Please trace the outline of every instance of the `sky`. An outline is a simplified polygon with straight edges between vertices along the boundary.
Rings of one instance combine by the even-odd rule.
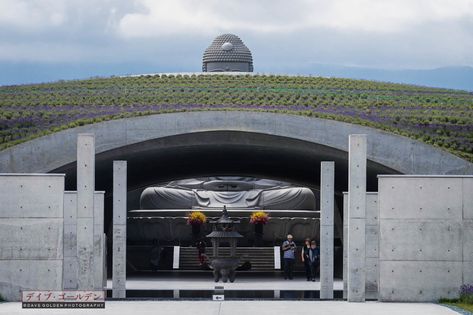
[[[92,0],[0,0],[0,85],[102,76],[165,72],[196,72],[201,70],[202,53],[215,37],[222,33],[233,33],[239,36],[252,51],[256,72],[366,77],[381,70],[385,73],[395,73],[401,80],[406,70],[414,70],[434,76],[439,74],[429,70],[448,67],[469,73],[458,88],[473,86],[468,80],[473,77],[473,0],[231,0]],[[390,80],[384,77],[379,75],[379,80]]]

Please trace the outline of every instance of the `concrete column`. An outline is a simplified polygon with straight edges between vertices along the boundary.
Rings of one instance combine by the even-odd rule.
[[[320,299],[333,299],[333,292],[334,246],[334,162],[321,162],[321,174],[320,187],[321,191],[320,198],[320,216],[321,220],[320,225],[320,285]]]
[[[77,247],[78,273],[77,286],[79,290],[89,290],[94,289],[93,256],[93,238],[94,202],[95,180],[95,139],[93,134],[79,134],[77,141]]]
[[[349,188],[348,197],[348,236],[347,240],[348,246],[347,255],[348,259],[347,270],[347,300],[350,302],[365,302],[365,266],[366,262],[365,253],[366,249],[365,244],[366,196],[366,154],[367,146],[366,135],[349,135],[349,175],[348,184]]]
[[[112,277],[112,298],[126,298],[126,242],[127,204],[127,161],[113,161],[113,230]]]

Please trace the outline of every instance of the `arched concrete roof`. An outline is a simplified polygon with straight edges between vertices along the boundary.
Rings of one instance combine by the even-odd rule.
[[[270,113],[235,111],[207,111],[205,112],[189,112],[162,114],[108,121],[66,130],[23,143],[0,152],[0,172],[6,173],[15,172],[49,172],[76,161],[76,138],[78,133],[94,133],[96,137],[96,150],[97,154],[151,140],[166,137],[198,132],[219,131],[240,131],[285,137],[310,142],[343,151],[348,150],[348,135],[353,134],[368,134],[368,159],[403,174],[473,174],[473,164],[449,153],[415,140],[367,127],[330,120],[275,113]]]

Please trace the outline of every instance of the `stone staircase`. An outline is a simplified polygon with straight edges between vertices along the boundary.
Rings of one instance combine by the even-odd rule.
[[[241,265],[248,260],[251,264],[251,269],[248,271],[275,271],[274,266],[274,251],[273,247],[236,247],[236,255],[240,257]],[[201,270],[198,259],[198,253],[197,248],[193,247],[180,247],[179,270]],[[220,250],[221,255],[229,256],[230,248],[221,247]],[[206,253],[211,260],[212,248],[210,247],[206,249]]]

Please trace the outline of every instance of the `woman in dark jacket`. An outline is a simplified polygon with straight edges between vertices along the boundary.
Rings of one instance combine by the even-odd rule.
[[[311,271],[309,254],[310,246],[311,246],[310,243],[311,243],[309,238],[306,238],[304,244],[304,245],[301,251],[301,259],[305,266],[305,270],[307,279],[307,281],[310,281],[311,277]]]

